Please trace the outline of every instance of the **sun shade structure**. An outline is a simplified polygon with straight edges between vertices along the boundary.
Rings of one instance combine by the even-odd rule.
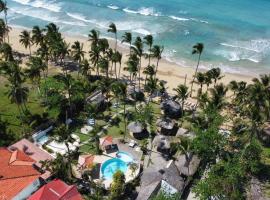
[[[131,136],[137,139],[141,139],[145,138],[149,135],[147,131],[140,122],[131,122],[127,127],[129,131]]]
[[[57,179],[48,183],[42,187],[36,192],[31,196],[27,199],[30,200],[83,200],[75,185],[71,185],[71,186],[68,185],[64,182],[58,179]]]
[[[176,124],[173,119],[167,118],[161,118],[163,119],[158,119],[156,123],[158,128],[157,129],[158,132],[163,135],[172,135],[176,133],[176,129],[175,129]]]
[[[33,166],[36,161],[31,158],[23,152],[19,150],[12,151],[6,148],[0,148],[0,194],[1,200],[9,200],[14,198],[23,199],[27,197],[39,187],[40,183],[39,177],[42,175],[38,172]],[[31,186],[29,190],[25,191],[29,186]]]
[[[173,100],[169,99],[170,100],[166,100],[162,102],[160,106],[165,116],[172,118],[177,118],[181,117],[182,113],[182,111],[181,107],[179,103]]]

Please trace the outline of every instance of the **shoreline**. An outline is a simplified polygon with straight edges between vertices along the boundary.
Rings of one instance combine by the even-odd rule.
[[[185,76],[187,75],[187,85],[190,85],[196,66],[182,66],[175,63],[169,61],[164,58],[162,58],[159,63],[157,78],[158,78],[167,82],[166,86],[169,92],[173,93],[173,88],[180,84],[184,84],[185,80]],[[29,51],[24,48],[19,42],[19,36],[22,30],[28,30],[21,28],[12,26],[12,29],[9,34],[10,36],[10,43],[13,49],[20,52],[25,53],[29,53]],[[86,58],[88,58],[88,52],[90,48],[90,43],[88,40],[88,38],[82,35],[78,35],[67,33],[61,32],[66,41],[71,44],[77,40],[84,44],[84,49],[86,53]],[[226,84],[233,80],[250,82],[254,76],[250,76],[242,74],[224,73],[222,71],[222,75],[226,75],[219,82]],[[124,68],[125,63],[127,60],[127,55],[129,51],[127,46],[124,44],[118,43],[118,51],[123,54],[122,63],[122,69]],[[147,66],[148,62],[144,57],[142,60],[142,69]],[[114,46],[114,41],[108,37],[109,42],[110,46]],[[122,70],[121,75],[128,75],[128,73]],[[205,72],[206,70],[199,67],[199,71]],[[32,46],[32,51],[36,50],[36,46]],[[155,64],[156,60],[152,58],[152,63]],[[140,74],[144,77],[143,73]],[[195,88],[196,90],[196,83]],[[27,29],[30,30],[32,29]]]

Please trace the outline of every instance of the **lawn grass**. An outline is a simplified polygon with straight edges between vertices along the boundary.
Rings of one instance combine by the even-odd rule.
[[[21,138],[23,135],[23,127],[21,123],[20,117],[17,105],[10,102],[7,95],[8,89],[5,85],[8,82],[5,82],[0,85],[0,114],[3,120],[6,120],[8,124],[8,128],[11,132],[16,138],[17,139]],[[55,118],[58,114],[57,110],[53,109],[52,110],[48,110],[40,105],[40,98],[38,95],[37,90],[28,86],[29,88],[29,94],[28,101],[26,104],[26,106],[31,113],[32,114],[37,114],[41,115],[45,112],[48,112],[49,118]],[[30,132],[34,130],[28,125],[28,124],[24,124],[25,133],[29,133]]]

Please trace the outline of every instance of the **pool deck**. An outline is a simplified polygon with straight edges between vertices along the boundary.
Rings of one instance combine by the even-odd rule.
[[[125,152],[131,155],[135,162],[136,163],[140,164],[142,153],[141,151],[136,151],[135,148],[132,148],[127,145],[129,144],[120,143],[118,139],[114,140],[114,143],[118,145],[118,150],[124,152]],[[101,165],[108,160],[113,158],[117,158],[116,153],[117,155],[117,151],[109,154],[106,154],[105,152],[101,155],[95,155],[95,157],[93,161],[95,163],[101,164]],[[125,174],[126,180],[126,182],[128,182],[134,179],[139,172],[140,168],[137,169],[133,174],[129,167]],[[104,184],[105,188],[109,188],[112,182],[112,180],[103,180],[102,183]],[[93,181],[101,181],[99,180],[103,177],[98,177],[100,178]]]

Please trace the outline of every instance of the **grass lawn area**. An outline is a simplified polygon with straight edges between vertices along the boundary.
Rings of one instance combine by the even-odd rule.
[[[7,95],[8,89],[5,85],[7,82],[5,82],[0,85],[0,114],[2,118],[2,119],[7,121],[9,125],[8,127],[12,134],[16,135],[18,139],[22,136],[23,130],[20,119],[18,108],[16,104],[11,104],[9,99]],[[38,114],[43,115],[41,114],[47,111],[49,115],[48,117],[50,118],[54,118],[58,115],[56,110],[46,110],[46,108],[41,106],[40,103],[40,99],[38,96],[36,89],[30,88],[29,86],[29,96],[28,101],[26,105],[31,114]],[[27,124],[25,124],[25,132],[28,133],[34,130]]]

